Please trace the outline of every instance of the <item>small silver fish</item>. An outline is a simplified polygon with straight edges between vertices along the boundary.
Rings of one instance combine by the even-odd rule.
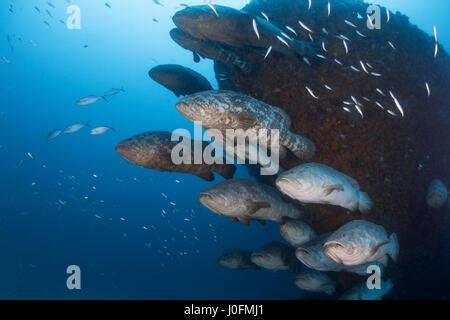
[[[369,73],[366,68],[364,63],[361,61],[360,60],[360,65],[361,65],[365,73],[369,74]]]
[[[386,96],[382,90],[378,88],[376,88],[376,90],[380,95],[385,96]]]
[[[388,43],[395,51],[396,49],[396,48],[394,44],[390,41],[388,41]]]
[[[84,128],[90,128],[89,122],[85,124],[74,124],[67,127],[67,128],[63,130],[64,134],[71,134],[76,133],[83,129]]]
[[[349,113],[351,113],[351,110],[349,108],[345,107],[343,107],[343,110]]]
[[[390,13],[389,9],[386,8],[387,22],[388,24],[390,21]]]
[[[342,66],[344,64],[336,58],[336,59],[333,60],[338,64]]]
[[[301,21],[299,20],[298,22],[302,28],[309,32],[309,33],[313,33],[313,31]]]
[[[324,56],[320,54],[317,54],[316,56],[321,59],[327,60],[325,59],[328,59]]]
[[[351,40],[349,38],[342,34],[340,34],[336,36],[337,38],[341,40],[345,40],[349,42],[351,42]]]
[[[296,35],[298,35],[296,31],[291,27],[290,26],[286,26],[286,29],[290,31]]]
[[[56,129],[52,131],[47,134],[46,138],[47,140],[51,140],[56,138],[61,135],[62,131],[61,129]]]
[[[345,23],[350,26],[354,28],[357,28],[357,26],[351,22],[347,20],[344,20]]]
[[[361,109],[358,105],[355,105],[355,107],[358,112],[361,116],[363,119],[364,117],[364,115]]]
[[[265,55],[264,60],[266,60],[266,59],[269,55],[271,52],[273,48],[274,47],[270,46],[267,51]]]
[[[439,48],[438,43],[436,43],[435,46],[434,58],[436,58],[437,57]]]
[[[218,18],[219,15],[216,9],[213,4],[209,3],[207,4],[215,14]]]
[[[261,12],[261,14],[269,23],[269,18],[267,14],[263,12]]]
[[[281,36],[277,35],[277,39],[288,47],[290,47],[288,43],[287,44],[286,40],[284,40]]]
[[[360,36],[365,38],[366,36],[358,30],[356,30],[356,33]]]
[[[392,92],[393,91],[389,91],[390,94],[397,108],[400,112],[402,116],[403,118],[404,116],[404,111],[398,100]]]
[[[291,41],[293,41],[293,39],[288,35],[284,32],[281,32],[281,35],[287,39]]]
[[[375,103],[379,108],[384,109],[386,108],[382,105],[382,104],[377,101]]]
[[[425,83],[426,87],[428,96],[429,98],[431,94],[431,92],[428,82]]]
[[[328,17],[331,15],[331,4],[329,1],[327,5]]]
[[[381,77],[382,75],[383,74],[372,72],[371,71],[371,75],[377,77]]]
[[[322,40],[322,49],[326,52],[328,52],[326,48],[325,44]]]
[[[312,0],[308,0],[308,10],[310,10],[312,6]]]
[[[102,135],[110,131],[116,132],[116,130],[112,127],[101,126],[101,127],[94,128],[90,131],[90,135]]]
[[[349,52],[349,48],[346,41],[344,40],[343,39],[343,44],[346,51],[346,54],[350,53]]]
[[[354,66],[353,65],[349,67],[351,68],[351,69],[356,72],[360,72],[360,70]]]
[[[311,66],[311,64],[309,60],[310,59],[308,59],[305,57],[303,57],[303,61],[309,66]]]
[[[103,96],[96,96],[90,95],[92,96],[89,96],[79,99],[76,103],[77,106],[87,106],[92,105],[96,103],[100,100],[102,99],[106,101],[107,101],[105,97]]]
[[[307,86],[305,87],[309,94],[314,98],[318,100],[320,98],[311,90],[313,89],[311,89]]]
[[[390,110],[388,110],[388,113],[393,116],[395,117],[398,115],[396,113]]]
[[[435,41],[437,44],[438,42],[437,29],[435,25],[433,28],[433,30]]]
[[[332,91],[334,90],[329,86],[325,84],[324,86],[327,90]]]
[[[326,28],[322,28],[322,32],[327,35],[329,34],[329,33]]]
[[[257,24],[255,19],[253,19],[253,28],[256,35],[258,39],[259,41],[260,39],[260,35],[259,33]]]

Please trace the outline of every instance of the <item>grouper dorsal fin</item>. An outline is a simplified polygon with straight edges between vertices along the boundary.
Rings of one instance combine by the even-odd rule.
[[[345,190],[343,185],[341,184],[334,184],[336,185],[325,186],[324,192],[324,196],[328,196],[335,191],[339,191],[344,192]]]
[[[204,172],[195,174],[197,176],[206,181],[210,182],[214,181],[214,174],[211,172]]]
[[[266,202],[260,202],[256,201],[258,202],[251,202],[248,206],[248,210],[247,214],[252,215],[253,215],[258,211],[261,209],[267,208],[271,208],[270,203]]]

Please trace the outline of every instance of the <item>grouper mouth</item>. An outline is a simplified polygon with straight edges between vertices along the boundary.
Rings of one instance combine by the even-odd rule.
[[[215,201],[216,196],[213,195],[213,194],[206,192],[201,192],[199,198],[200,203],[210,210],[218,214],[221,214],[222,209],[220,205]]]
[[[295,254],[298,260],[300,261],[304,264],[309,268],[313,269],[314,267],[314,257],[312,253],[306,248],[301,248],[301,247],[297,249]]]
[[[326,256],[327,256],[336,262],[340,264],[343,264],[342,259],[338,256],[337,251],[341,251],[345,250],[345,247],[340,243],[336,241],[330,241],[324,244],[324,252]]]

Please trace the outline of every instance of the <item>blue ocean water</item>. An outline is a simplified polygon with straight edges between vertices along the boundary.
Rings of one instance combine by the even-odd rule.
[[[199,65],[193,62],[191,53],[177,46],[167,35],[173,26],[171,18],[180,7],[180,1],[165,0],[162,7],[149,0],[107,0],[112,8],[105,7],[105,1],[72,0],[81,10],[82,30],[69,30],[59,20],[66,21],[68,2],[64,0],[52,0],[53,8],[44,0],[9,0],[0,3],[0,147],[0,299],[92,299],[303,299],[303,294],[295,287],[290,273],[236,272],[219,267],[216,259],[225,251],[235,248],[253,250],[270,241],[281,240],[277,226],[254,224],[250,227],[234,224],[213,214],[198,203],[198,193],[211,184],[192,176],[150,171],[129,164],[113,150],[119,141],[141,132],[159,130],[171,131],[178,128],[192,129],[192,125],[174,109],[177,99],[172,93],[149,79],[147,71],[158,64],[175,63],[190,67],[204,75],[217,87],[211,61],[203,60]],[[413,23],[430,34],[434,24],[439,29],[439,41],[446,47],[450,47],[449,4],[447,0],[385,0],[378,3],[407,14]],[[88,122],[93,126],[112,126],[117,130],[98,137],[90,136],[87,130],[48,141],[44,138],[51,130]],[[122,88],[126,91],[87,108],[77,108],[74,103],[83,96],[102,93],[114,87]],[[66,267],[77,264],[82,269],[82,289],[70,291],[66,286]],[[239,0],[217,1],[239,9],[248,2]],[[248,177],[246,170],[240,169],[237,177]],[[185,0],[187,4],[199,4],[204,2]],[[54,17],[49,17],[45,10],[49,10]]]

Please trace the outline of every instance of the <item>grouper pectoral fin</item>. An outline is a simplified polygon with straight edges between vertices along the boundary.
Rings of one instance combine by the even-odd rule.
[[[201,59],[199,55],[195,52],[193,52],[193,59],[195,63],[199,63]]]
[[[195,175],[199,177],[204,180],[209,182],[214,181],[214,174],[210,172],[206,172],[204,173],[196,173]]]
[[[240,220],[238,221],[245,225],[249,226],[250,224],[250,219],[248,218],[241,217],[237,219]]]
[[[258,211],[261,209],[267,208],[271,208],[270,203],[266,202],[251,202],[248,206],[248,210],[247,214],[252,215],[253,215]]]
[[[337,185],[326,186],[324,192],[324,196],[328,196],[335,191],[340,191],[344,192],[345,191],[343,185],[341,184],[335,184]]]

